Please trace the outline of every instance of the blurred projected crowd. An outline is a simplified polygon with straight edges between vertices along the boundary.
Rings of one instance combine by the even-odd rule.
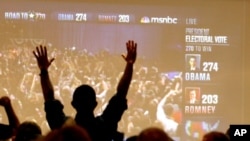
[[[122,119],[119,123],[119,131],[124,132],[126,136],[131,136],[138,133],[144,129],[151,126],[161,127],[172,136],[178,135],[178,126],[182,120],[181,108],[182,100],[182,72],[164,72],[166,67],[159,64],[164,61],[151,60],[138,56],[134,70],[133,76],[127,97],[128,101],[128,108],[122,117]],[[120,54],[114,54],[106,50],[101,50],[95,53],[91,53],[87,49],[65,48],[55,47],[48,45],[48,57],[53,56],[56,60],[49,69],[51,79],[55,92],[55,97],[61,101],[65,105],[70,105],[74,89],[81,84],[85,83],[91,85],[95,90],[97,95],[98,105],[95,111],[96,115],[100,114],[105,108],[110,97],[115,93],[117,84],[123,72],[124,66],[124,62]],[[39,124],[44,132],[50,131],[45,117],[43,96],[40,84],[39,71],[37,67],[37,63],[31,51],[36,46],[44,43],[39,41],[28,41],[24,40],[12,40],[12,44],[6,44],[1,46],[0,55],[0,84],[1,82],[0,94],[5,95],[10,97],[18,118],[22,121],[30,120]],[[64,106],[65,113],[74,117],[75,113],[74,109],[69,106]],[[0,122],[7,122],[7,118],[5,118],[5,113],[1,112]]]

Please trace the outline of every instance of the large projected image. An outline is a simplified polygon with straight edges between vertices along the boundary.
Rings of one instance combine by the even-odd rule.
[[[11,97],[17,114],[21,121],[28,120],[34,120],[40,125],[44,132],[50,131],[44,115],[42,91],[40,84],[39,71],[32,50],[41,44],[47,46],[50,57],[56,58],[49,70],[55,92],[55,96],[65,105],[64,110],[66,114],[75,117],[75,112],[70,104],[72,94],[75,88],[83,83],[90,84],[96,90],[98,102],[95,114],[99,115],[105,108],[109,99],[115,92],[117,84],[124,68],[124,61],[120,54],[126,52],[125,46],[126,40],[134,40],[138,45],[138,58],[135,64],[135,69],[127,98],[128,102],[128,108],[119,124],[119,131],[124,132],[126,137],[138,134],[141,130],[151,126],[161,127],[175,139],[186,141],[201,140],[202,136],[209,131],[216,130],[225,132],[231,123],[242,123],[243,109],[242,101],[243,97],[242,58],[244,22],[244,1],[223,1],[201,2],[187,5],[175,3],[162,5],[133,5],[109,4],[66,2],[0,2],[3,6],[0,10],[0,71],[1,95],[7,95]],[[5,115],[1,112],[1,122],[7,122]],[[230,9],[236,9],[237,12],[232,13]]]

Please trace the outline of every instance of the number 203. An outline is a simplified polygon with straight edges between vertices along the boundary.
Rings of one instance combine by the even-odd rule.
[[[203,94],[202,97],[202,104],[218,104],[218,98],[219,98],[217,94]]]

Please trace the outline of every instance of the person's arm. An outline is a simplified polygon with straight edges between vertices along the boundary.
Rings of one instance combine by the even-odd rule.
[[[161,121],[160,122],[165,124],[167,118],[167,114],[165,113],[164,106],[165,105],[167,100],[169,96],[169,93],[172,91],[169,91],[168,94],[165,95],[160,101],[157,106],[157,110],[156,114],[157,120]]]
[[[137,50],[137,43],[136,43],[133,41],[128,41],[126,44],[127,51],[127,55],[122,55],[126,62],[126,66],[123,74],[118,84],[117,88],[117,92],[110,100],[102,115],[102,117],[104,120],[104,121],[108,122],[110,126],[109,128],[113,128],[115,131],[117,128],[117,124],[120,120],[124,112],[127,108],[127,102],[126,98],[130,83],[132,78],[133,70],[133,66],[136,60]]]
[[[10,98],[6,96],[4,96],[0,98],[0,105],[3,106],[6,112],[8,118],[9,124],[10,129],[12,129],[12,134],[13,136],[15,132],[20,124],[19,120],[12,106]]]
[[[130,83],[132,78],[133,70],[133,66],[135,62],[136,58],[136,54],[137,44],[133,41],[129,41],[126,43],[127,51],[127,55],[122,55],[122,56],[125,60],[127,64],[126,65],[125,70],[119,82],[117,87],[117,91],[115,95],[110,99],[108,104],[101,116],[102,120],[108,123],[110,130],[116,131],[117,129],[118,123],[121,119],[122,116],[124,112],[128,107],[127,104],[127,100],[126,98]]]
[[[122,56],[126,62],[126,66],[123,75],[120,80],[117,87],[117,95],[122,97],[125,98],[126,98],[130,83],[132,78],[133,70],[133,66],[136,60],[137,52],[137,43],[136,43],[133,41],[129,40],[126,44],[127,51],[127,55],[122,55]]]
[[[33,53],[37,61],[39,69],[40,69],[40,78],[43,94],[43,95],[45,102],[45,106],[46,118],[48,122],[51,129],[53,129],[60,128],[64,123],[67,117],[65,115],[63,111],[63,106],[60,101],[56,100],[54,95],[54,91],[50,78],[49,79],[48,69],[51,64],[54,60],[54,58],[53,58],[49,60],[47,56],[47,50],[46,46],[42,46],[42,44],[40,47],[36,47],[36,51],[33,51]]]
[[[46,101],[50,100],[54,100],[54,90],[51,82],[49,77],[48,70],[49,67],[54,60],[54,58],[53,58],[49,60],[47,56],[47,49],[45,45],[44,48],[41,44],[40,47],[36,47],[36,51],[33,51],[33,53],[37,61],[39,69],[40,69],[40,78],[43,94],[45,102]]]

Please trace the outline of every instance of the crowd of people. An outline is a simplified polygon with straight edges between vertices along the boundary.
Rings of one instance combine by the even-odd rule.
[[[163,141],[173,140],[170,136],[178,136],[180,125],[182,121],[181,109],[182,97],[182,72],[165,72],[161,65],[156,62],[151,62],[142,58],[137,57],[137,43],[133,41],[128,41],[125,46],[128,53],[121,56],[107,51],[101,51],[95,54],[91,53],[86,50],[76,50],[61,48],[57,48],[50,46],[38,46],[34,48],[30,44],[14,45],[2,48],[0,54],[0,60],[1,93],[2,97],[0,103],[5,109],[8,118],[4,118],[3,114],[0,122],[4,123],[9,122],[9,124],[2,124],[0,134],[2,139],[13,138],[18,141],[34,140],[34,139],[47,141],[72,139],[86,141],[94,141],[105,140],[110,141],[123,140],[127,138],[127,140],[147,141],[156,140]],[[218,137],[226,135],[219,132],[215,132],[204,136],[204,140],[211,141],[211,136]]]

